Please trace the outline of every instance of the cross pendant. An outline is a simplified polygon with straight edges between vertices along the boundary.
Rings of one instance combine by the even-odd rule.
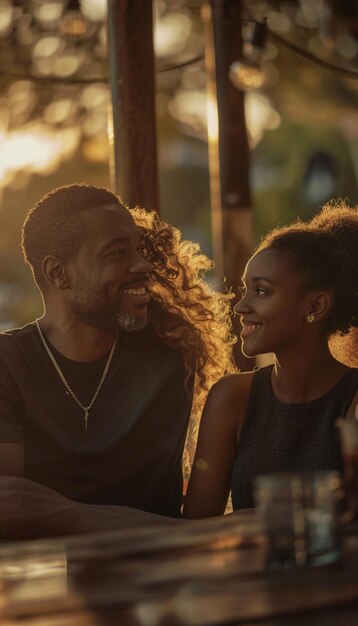
[[[87,431],[88,425],[88,420],[89,412],[87,408],[85,410],[84,420],[85,426],[85,431]]]

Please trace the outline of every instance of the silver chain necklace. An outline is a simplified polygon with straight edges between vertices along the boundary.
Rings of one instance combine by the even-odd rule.
[[[85,430],[87,432],[89,412],[93,405],[106,378],[112,359],[117,342],[117,336],[114,342],[108,357],[102,376],[95,392],[90,403],[87,407],[82,404],[77,397],[71,388],[51,351],[46,341],[39,325],[38,320],[35,321],[35,322],[39,335],[48,355],[50,358],[61,380],[68,392],[72,397],[80,408],[84,411],[84,422]]]

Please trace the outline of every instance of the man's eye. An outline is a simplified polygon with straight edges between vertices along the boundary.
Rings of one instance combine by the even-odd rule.
[[[260,296],[268,294],[267,293],[267,291],[263,288],[259,287],[258,286],[255,290],[256,295]]]
[[[117,249],[113,250],[106,255],[107,257],[107,259],[116,258],[120,257],[124,255],[126,251],[125,249]]]

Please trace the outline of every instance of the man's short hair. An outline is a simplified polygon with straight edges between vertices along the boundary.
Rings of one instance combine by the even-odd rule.
[[[107,189],[81,183],[58,187],[41,198],[29,211],[23,225],[22,232],[22,250],[26,262],[31,266],[35,280],[39,284],[43,283],[42,272],[42,260],[49,255],[56,255],[65,261],[74,257],[78,251],[87,233],[86,223],[80,213],[89,209],[110,204],[116,204],[123,206],[118,197]]]

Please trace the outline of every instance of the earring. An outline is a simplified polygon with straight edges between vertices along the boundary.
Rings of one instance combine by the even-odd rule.
[[[314,314],[308,314],[306,318],[306,320],[308,323],[312,323],[315,321],[315,317]]]

